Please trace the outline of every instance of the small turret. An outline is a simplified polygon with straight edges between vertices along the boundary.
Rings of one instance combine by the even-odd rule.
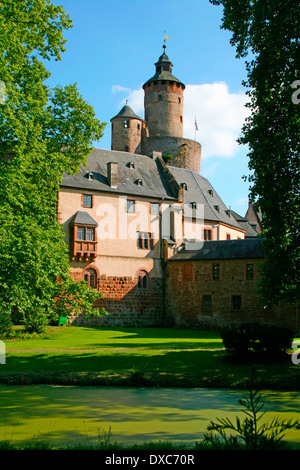
[[[111,149],[113,150],[126,151],[130,153],[141,153],[141,139],[143,127],[145,127],[144,121],[134,113],[130,106],[129,107],[126,100],[126,104],[120,111],[116,116],[111,119],[112,127],[112,132]]]

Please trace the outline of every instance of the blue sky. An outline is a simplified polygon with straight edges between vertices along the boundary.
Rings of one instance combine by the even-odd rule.
[[[73,21],[73,28],[63,33],[67,40],[66,49],[60,62],[51,62],[46,65],[52,74],[48,86],[75,84],[86,101],[93,106],[99,120],[107,123],[104,137],[95,146],[101,148],[111,149],[111,118],[117,114],[127,99],[134,111],[143,118],[143,97],[142,86],[154,73],[154,64],[161,54],[165,31],[171,39],[167,39],[167,53],[173,64],[173,74],[186,85],[184,115],[184,137],[195,139],[194,121],[196,116],[198,127],[196,138],[202,145],[201,175],[206,176],[227,206],[244,216],[248,206],[248,184],[242,180],[242,176],[249,173],[246,149],[235,144],[247,112],[244,104],[247,99],[242,82],[246,77],[245,63],[235,57],[235,50],[229,43],[230,33],[221,29],[222,7],[213,6],[206,0],[153,0],[149,2],[133,0],[113,0],[109,2],[102,0],[52,0],[56,4],[62,5]]]

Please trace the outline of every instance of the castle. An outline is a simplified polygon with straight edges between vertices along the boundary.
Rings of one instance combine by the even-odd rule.
[[[111,121],[111,150],[94,149],[76,175],[65,174],[60,188],[58,200],[58,219],[65,233],[65,240],[70,249],[70,273],[75,280],[84,279],[92,288],[99,289],[104,295],[98,306],[106,309],[110,315],[92,320],[95,324],[114,326],[172,326],[216,328],[232,320],[262,317],[267,321],[285,322],[292,321],[293,311],[289,316],[281,311],[265,312],[259,305],[254,292],[259,273],[259,265],[263,260],[261,240],[257,238],[259,218],[254,223],[227,208],[209,181],[200,174],[201,145],[197,142],[183,137],[184,84],[173,75],[173,66],[163,45],[163,53],[155,64],[155,73],[144,85],[144,119],[136,115],[127,103]],[[86,320],[81,316],[71,320],[80,324]],[[249,214],[256,218],[256,212],[249,208]]]

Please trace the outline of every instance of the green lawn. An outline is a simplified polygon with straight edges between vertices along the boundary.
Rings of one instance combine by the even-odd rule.
[[[117,384],[165,386],[199,386],[222,387],[240,387],[246,377],[250,376],[251,364],[245,364],[230,360],[225,352],[220,334],[214,331],[153,328],[88,328],[71,326],[73,327],[50,327],[42,338],[6,341],[6,365],[0,365],[0,383],[68,383],[113,385]],[[299,389],[299,374],[300,366],[293,365],[289,357],[281,361],[256,364],[262,388]]]

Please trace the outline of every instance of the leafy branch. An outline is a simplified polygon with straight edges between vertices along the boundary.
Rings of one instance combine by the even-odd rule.
[[[215,443],[216,439],[214,432],[220,436],[222,442],[228,447],[236,446],[237,448],[241,448],[240,442],[246,450],[261,450],[280,449],[285,431],[290,430],[300,430],[300,422],[277,417],[273,418],[270,423],[260,423],[265,413],[261,411],[264,405],[261,401],[262,397],[261,394],[255,387],[256,374],[252,373],[250,378],[246,385],[246,389],[247,393],[244,399],[239,399],[239,404],[243,406],[243,412],[246,416],[243,420],[237,416],[234,423],[228,418],[217,418],[216,422],[211,421],[207,428],[208,433],[205,434],[204,438],[206,442]],[[234,434],[228,435],[227,430]]]

